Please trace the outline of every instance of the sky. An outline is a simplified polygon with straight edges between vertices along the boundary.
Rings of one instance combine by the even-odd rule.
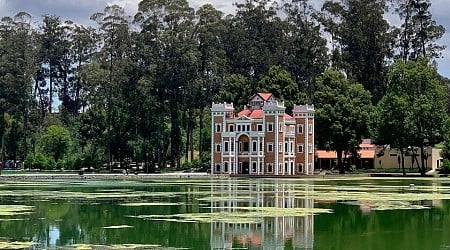
[[[127,15],[134,15],[137,11],[137,6],[140,0],[0,0],[0,17],[9,16],[13,16],[19,12],[24,11],[30,14],[39,21],[41,15],[48,14],[60,16],[64,20],[71,20],[78,23],[91,24],[89,18],[93,13],[100,12],[109,4],[117,4],[125,8]],[[448,48],[442,53],[443,58],[437,59],[439,73],[445,77],[450,78],[450,14],[450,0],[431,0],[432,6],[432,14],[437,23],[446,27],[447,31],[438,43],[444,45]],[[235,8],[233,4],[236,0],[189,0],[191,7],[196,9],[203,4],[210,3],[216,8],[226,13],[234,13]],[[309,0],[312,5],[319,8],[323,0]]]

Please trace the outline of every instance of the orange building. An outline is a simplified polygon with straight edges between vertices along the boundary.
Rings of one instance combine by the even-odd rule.
[[[212,104],[211,112],[212,118],[211,129],[212,133],[211,140],[211,174],[274,176],[292,176],[305,174],[312,175],[314,171],[314,107],[310,105],[295,105],[291,115],[286,114],[284,103],[279,101],[270,93],[257,93],[251,97],[247,106],[241,112],[236,113],[232,103]]]

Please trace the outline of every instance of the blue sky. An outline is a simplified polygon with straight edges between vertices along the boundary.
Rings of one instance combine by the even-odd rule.
[[[90,23],[89,19],[90,15],[96,12],[102,11],[107,4],[118,4],[124,7],[129,15],[134,15],[137,10],[137,5],[140,0],[0,0],[0,17],[7,16],[13,16],[20,11],[24,11],[37,18],[45,14],[51,14],[60,16],[64,19],[69,19],[76,22],[88,24]],[[448,46],[443,53],[443,57],[437,60],[439,73],[450,78],[450,0],[431,0],[432,4],[432,13],[435,20],[446,27],[447,31],[439,43]],[[236,1],[222,0],[189,0],[192,7],[197,8],[205,3],[209,3],[226,13],[233,13],[235,8],[232,3]],[[324,0],[309,0],[315,6],[319,7]]]

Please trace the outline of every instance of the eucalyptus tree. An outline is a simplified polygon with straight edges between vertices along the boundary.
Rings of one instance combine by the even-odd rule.
[[[342,62],[339,66],[346,71],[349,77],[354,79],[364,85],[372,94],[375,104],[384,94],[386,83],[387,62],[393,55],[393,50],[392,46],[394,39],[394,33],[384,16],[386,8],[386,0],[370,0],[366,1],[354,0],[340,0],[339,2],[329,1],[325,2],[323,11],[336,18],[329,18],[323,23],[329,31],[333,32],[339,43],[341,50]],[[333,23],[334,19],[338,23]]]
[[[251,92],[257,91],[257,83],[260,79],[268,70],[272,65],[279,65],[284,54],[282,43],[284,42],[286,27],[286,22],[283,22],[277,13],[278,5],[274,2],[266,0],[247,0],[242,3],[236,3],[236,16],[227,18],[228,33],[224,37],[226,45],[226,52],[229,59],[229,68],[231,74],[239,74],[244,76],[251,80]]]
[[[186,0],[144,0],[139,3],[139,11],[134,18],[141,26],[142,33],[146,33],[147,36],[155,38],[154,62],[151,66],[155,67],[152,81],[154,81],[156,93],[160,100],[158,101],[168,101],[168,109],[170,124],[170,161],[171,167],[179,166],[182,150],[181,115],[185,108],[182,104],[182,100],[197,77],[198,67],[198,53],[196,40],[194,39],[195,29],[194,21],[195,13]],[[160,117],[158,122],[163,126],[161,117]],[[164,102],[159,104],[164,107]],[[158,163],[162,164],[161,159]]]
[[[227,60],[225,50],[225,43],[223,37],[227,32],[224,17],[224,13],[216,9],[211,4],[205,4],[196,11],[197,21],[195,30],[198,42],[199,60],[199,80],[194,92],[193,100],[195,101],[199,110],[199,140],[198,144],[199,158],[203,160],[203,155],[204,141],[202,136],[203,132],[203,119],[206,114],[203,109],[213,101],[219,101],[213,97],[217,96],[223,78],[227,72]]]
[[[320,20],[318,12],[309,4],[308,0],[294,0],[284,2],[282,9],[286,16],[287,28],[286,36],[283,50],[285,54],[282,64],[288,71],[290,71],[294,81],[298,83],[300,89],[305,90],[310,100],[312,100],[314,91],[314,83],[317,76],[323,72],[328,65],[327,44],[327,40],[322,36],[320,23],[316,20]]]
[[[318,77],[315,95],[315,107],[316,111],[315,120],[317,132],[317,139],[319,147],[329,150],[334,150],[337,154],[338,166],[340,173],[345,173],[345,167],[342,161],[342,157],[351,153],[355,155],[363,137],[368,136],[369,132],[369,122],[373,108],[371,104],[371,96],[369,91],[365,90],[363,86],[348,79],[344,74],[334,70],[326,70],[322,75]]]
[[[403,102],[402,107],[408,106],[408,111],[402,111],[404,122],[401,124],[395,124],[395,126],[404,126],[401,128],[393,128],[394,132],[398,129],[403,129],[402,133],[406,133],[404,139],[409,145],[420,149],[421,159],[420,173],[425,176],[426,168],[425,161],[427,157],[425,147],[434,145],[442,141],[446,132],[447,110],[448,99],[447,88],[443,83],[442,79],[437,72],[436,68],[430,65],[427,59],[423,58],[417,61],[407,61],[409,62],[397,61],[391,68],[389,74],[389,84],[388,93],[386,98],[394,98]],[[396,144],[395,139],[392,143]],[[380,125],[385,126],[385,124]]]
[[[99,38],[97,45],[99,48],[94,61],[84,68],[89,80],[87,84],[91,94],[94,98],[90,104],[92,108],[100,110],[105,109],[106,113],[104,117],[107,125],[105,133],[105,137],[108,162],[115,160],[122,161],[125,157],[130,155],[130,151],[128,145],[130,130],[128,126],[130,121],[130,113],[128,112],[130,103],[131,90],[134,91],[137,80],[133,73],[135,64],[133,62],[133,46],[130,34],[130,21],[123,8],[117,5],[110,5],[105,8],[103,12],[95,13],[91,17],[98,25],[97,34]]]
[[[445,47],[436,43],[442,37],[445,32],[445,28],[441,25],[437,24],[435,20],[433,20],[431,11],[430,9],[432,4],[430,0],[395,0],[396,5],[396,10],[402,22],[400,29],[399,46],[399,55],[402,60],[406,62],[408,60],[416,60],[422,57],[435,58],[440,56]]]
[[[41,66],[37,74],[36,88],[39,88],[40,93],[46,93],[48,97],[44,99],[41,95],[41,106],[43,117],[47,112],[52,114],[53,102],[54,96],[58,94],[58,88],[61,88],[62,92],[66,91],[67,81],[68,74],[71,74],[71,63],[69,55],[69,50],[70,44],[69,37],[70,21],[63,22],[59,16],[44,15],[39,37],[40,47],[40,60]]]
[[[2,157],[6,151],[4,147],[9,147],[9,157],[16,159],[20,145],[22,149],[21,154],[22,159],[26,158],[27,150],[28,117],[34,103],[32,95],[32,91],[33,75],[36,69],[35,57],[36,53],[34,41],[34,33],[31,24],[31,17],[28,13],[20,12],[13,17],[5,17],[1,19],[0,26],[0,128],[0,136]],[[11,143],[5,143],[4,132],[7,127],[9,133],[8,137],[12,138]],[[8,120],[9,126],[5,126],[5,114],[8,114]]]

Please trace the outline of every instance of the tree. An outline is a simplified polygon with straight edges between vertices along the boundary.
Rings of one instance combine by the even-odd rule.
[[[314,87],[315,80],[325,69],[328,65],[327,42],[321,33],[321,27],[317,19],[317,11],[313,9],[311,5],[309,5],[307,0],[294,0],[284,4],[282,9],[286,15],[286,37],[282,45],[285,56],[283,57],[281,65],[290,72],[299,89],[306,92],[310,101],[313,101]]]
[[[439,57],[446,46],[436,44],[436,41],[440,39],[445,32],[445,28],[441,25],[438,25],[435,20],[432,19],[432,15],[430,10],[431,6],[431,0],[395,0],[397,5],[396,10],[402,21],[402,24],[400,28],[399,47],[399,57],[405,62],[408,60],[417,60],[422,57],[427,57],[431,59]]]
[[[68,129],[64,127],[56,125],[51,125],[43,135],[40,139],[41,145],[43,152],[52,157],[56,161],[63,159],[71,145],[72,141],[70,133]]]
[[[290,73],[279,66],[272,66],[266,76],[261,79],[259,83],[259,92],[269,92],[275,95],[276,97],[285,102],[285,105],[288,111],[291,111],[294,105],[302,103],[306,103],[306,93],[301,90],[296,82],[292,78]]]
[[[351,153],[355,154],[363,137],[368,135],[369,131],[369,125],[372,109],[370,92],[366,91],[361,84],[355,83],[345,77],[345,75],[335,70],[326,70],[323,75],[318,77],[315,95],[315,104],[316,112],[315,119],[317,134],[316,132],[319,147],[329,150],[335,150],[337,154],[338,164],[340,173],[345,173],[345,168],[342,162],[342,156]]]
[[[364,85],[365,88],[371,92],[373,99],[373,103],[378,102],[384,94],[386,83],[387,59],[391,58],[393,53],[391,45],[394,39],[393,35],[390,31],[390,27],[388,23],[384,18],[386,4],[384,0],[371,0],[367,1],[353,0],[340,0],[340,5],[331,4],[329,0],[324,4],[325,10],[331,12],[330,14],[335,16],[338,23],[330,22],[334,19],[321,19],[328,21],[323,23],[334,35],[340,43],[342,62],[341,68],[345,70],[349,77]]]
[[[36,69],[35,59],[36,53],[34,35],[31,24],[31,16],[24,12],[20,12],[12,18],[8,17],[2,18],[0,24],[0,126],[0,140],[1,156],[5,156],[6,151],[14,152],[8,156],[14,159],[18,156],[20,146],[20,158],[25,159],[27,152],[27,135],[29,131],[28,121],[29,113],[35,102],[32,96],[32,83],[33,75]],[[5,129],[10,131],[9,138],[11,143],[5,143],[6,138],[4,136]],[[5,119],[8,114],[8,120],[13,122],[7,124]]]
[[[225,44],[222,38],[227,32],[222,12],[216,9],[211,4],[205,4],[198,9],[196,13],[198,19],[195,30],[198,41],[199,61],[199,80],[197,86],[194,90],[192,99],[196,102],[196,105],[199,109],[199,139],[198,143],[199,159],[204,159],[203,154],[205,141],[203,137],[204,121],[204,116],[209,117],[209,112],[205,112],[205,108],[213,101],[218,101],[214,98],[219,93],[219,86],[223,83],[223,79],[227,71],[227,60],[225,50]]]
[[[410,146],[414,146],[420,148],[421,160],[420,172],[424,177],[426,170],[425,160],[427,156],[425,152],[425,147],[433,145],[442,141],[445,132],[447,116],[447,109],[448,99],[447,88],[443,83],[435,67],[429,65],[428,60],[423,58],[417,61],[407,61],[409,62],[397,61],[391,68],[389,74],[389,83],[388,96],[406,101],[406,105],[409,111],[404,112],[404,129],[406,134],[405,138]]]
[[[88,84],[91,90],[95,90],[96,102],[91,104],[100,110],[106,109],[106,121],[107,127],[105,132],[106,140],[106,153],[110,169],[112,160],[121,162],[125,158],[132,155],[129,145],[130,136],[133,131],[130,127],[132,123],[132,115],[137,108],[131,108],[136,91],[136,87],[139,76],[136,72],[137,68],[134,59],[133,46],[130,29],[130,21],[123,8],[117,5],[106,6],[103,12],[92,14],[91,19],[97,22],[98,28],[99,44],[101,44],[101,48],[95,56],[95,61],[88,66],[86,72],[91,80]]]
[[[404,163],[405,151],[410,144],[410,135],[405,128],[410,127],[410,125],[405,123],[409,120],[405,119],[410,116],[410,105],[407,96],[401,93],[389,93],[383,97],[377,105],[376,117],[374,121],[374,129],[375,139],[378,144],[388,145],[392,148],[397,148],[400,150],[401,164],[403,175],[406,175]]]
[[[182,104],[191,86],[197,78],[198,67],[198,51],[196,46],[194,21],[195,13],[186,0],[162,0],[156,1],[144,0],[139,3],[139,10],[134,19],[140,24],[142,32],[147,36],[155,38],[153,45],[154,49],[153,55],[154,59],[152,65],[154,74],[152,79],[155,83],[156,95],[162,107],[167,100],[170,125],[170,163],[172,168],[180,166],[182,151],[181,115],[186,108]],[[160,117],[158,122],[162,126],[162,117]]]
[[[225,44],[225,48],[229,62],[230,74],[242,75],[250,80],[250,92],[255,93],[257,89],[257,83],[272,65],[279,65],[284,54],[282,44],[285,39],[286,25],[277,14],[277,7],[276,3],[266,0],[246,0],[245,2],[236,4],[237,9],[234,17],[230,16],[226,19],[227,23],[228,31],[224,37]]]

